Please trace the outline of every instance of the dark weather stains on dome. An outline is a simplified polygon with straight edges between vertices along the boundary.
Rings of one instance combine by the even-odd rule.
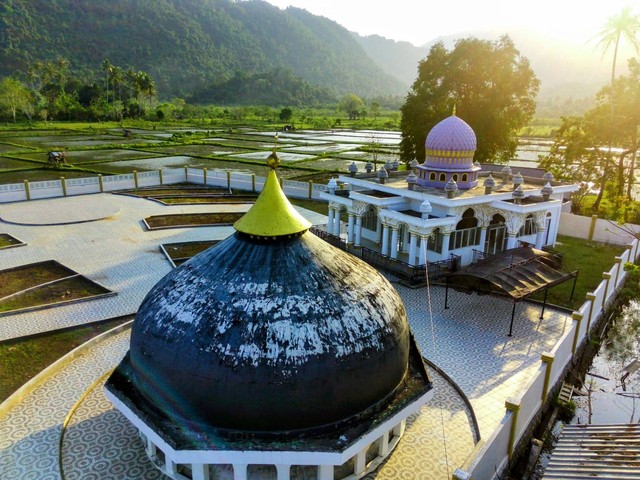
[[[252,208],[235,226],[237,231],[232,236],[196,256],[164,277],[146,296],[133,322],[130,351],[106,387],[117,391],[122,380],[131,400],[136,398],[173,423],[240,432],[272,433],[325,428],[378,411],[410,392],[426,392],[431,388],[424,366],[409,368],[410,351],[417,351],[411,338],[404,305],[394,287],[371,266],[306,232],[310,225],[289,203],[279,185],[274,169],[270,171],[262,193]],[[411,365],[422,362],[418,353]],[[278,165],[273,153],[272,166]]]

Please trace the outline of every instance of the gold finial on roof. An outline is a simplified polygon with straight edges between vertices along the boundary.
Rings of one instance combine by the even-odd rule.
[[[456,103],[454,102],[452,114],[452,116],[456,116]]]
[[[283,192],[274,169],[279,165],[280,161],[275,150],[267,157],[267,163],[271,168],[268,174],[262,191],[255,203],[245,215],[235,222],[234,227],[238,232],[261,238],[267,237],[272,238],[302,233],[310,228],[312,224],[296,211]]]

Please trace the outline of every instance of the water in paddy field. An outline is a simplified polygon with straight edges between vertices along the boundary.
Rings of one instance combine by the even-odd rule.
[[[590,395],[573,397],[577,407],[576,414],[571,423],[578,424],[591,423],[595,424],[634,423],[640,422],[640,302],[634,299],[621,313],[610,327],[606,337],[602,342],[600,349],[586,375],[581,390]]]
[[[640,422],[640,368],[636,371],[634,361],[640,360],[640,301],[632,300],[621,312],[608,328],[605,338],[601,340],[599,351],[588,368],[581,387],[576,387],[578,394],[574,393],[573,400],[576,405],[576,412],[570,424],[624,424]],[[556,420],[552,433],[552,444],[546,443],[537,465],[529,480],[543,480],[545,468],[553,453],[557,439],[561,435],[563,423]],[[598,342],[596,338],[591,342]],[[640,367],[640,362],[636,366]]]

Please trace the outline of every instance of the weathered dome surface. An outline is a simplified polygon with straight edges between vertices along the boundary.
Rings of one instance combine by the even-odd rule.
[[[453,115],[435,125],[428,134],[425,142],[425,146],[427,153],[440,151],[453,152],[471,152],[475,151],[477,144],[476,136],[472,128],[463,119]]]
[[[239,232],[195,257],[170,273],[153,288],[141,305],[132,328],[130,354],[137,390],[167,415],[226,429],[254,431],[282,431],[311,428],[336,422],[358,414],[387,397],[402,381],[407,370],[409,350],[409,328],[402,300],[389,282],[372,267],[307,232],[266,241]]]

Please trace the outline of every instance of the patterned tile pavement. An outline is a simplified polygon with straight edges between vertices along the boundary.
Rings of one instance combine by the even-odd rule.
[[[0,251],[0,269],[52,258],[120,293],[113,298],[0,318],[0,340],[103,319],[135,312],[145,293],[171,268],[158,249],[159,243],[224,238],[232,231],[227,227],[181,229],[144,232],[140,218],[153,214],[210,211],[211,206],[166,207],[145,200],[111,195],[99,195],[120,210],[118,216],[106,220],[62,226],[27,226],[0,223],[0,231],[11,234],[27,242],[29,246]],[[444,288],[411,289],[395,284],[405,303],[413,331],[424,355],[444,370],[462,389],[471,401],[483,439],[490,435],[504,415],[504,402],[508,397],[517,395],[536,370],[542,352],[549,351],[572,321],[567,315],[550,309],[540,321],[538,307],[524,302],[517,306],[513,337],[507,337],[512,303],[494,298],[449,292],[449,310],[444,310]],[[116,365],[128,347],[128,332],[123,333],[96,346],[45,382],[0,420],[0,479],[59,479],[57,451],[62,422],[74,404],[97,378]],[[72,418],[63,444],[62,461],[67,478],[160,478],[148,461],[132,428],[104,397],[101,388],[96,388],[85,397]],[[457,392],[433,371],[436,394],[418,417],[410,420],[405,437],[397,450],[371,478],[450,478],[451,471],[461,465],[473,447],[468,413]],[[51,218],[57,207],[55,200],[41,202],[43,218]],[[313,223],[324,223],[326,217],[304,211]],[[0,205],[0,217],[9,209],[19,209],[22,204]],[[84,208],[78,197],[74,209]]]
[[[62,442],[61,467],[67,480],[166,479],[147,459],[143,445],[135,430],[121,413],[115,410],[103,394],[102,383],[91,385],[94,381],[117,364],[128,348],[129,332],[128,330],[96,346],[46,381],[0,420],[0,479],[61,479],[58,460],[59,444],[63,421],[77,400],[81,399],[68,424]],[[371,479],[390,480],[401,478],[450,478],[452,471],[464,461],[474,447],[468,409],[457,391],[435,372],[431,372],[435,390],[434,398],[423,407],[419,415],[413,415],[408,421],[405,435],[395,452],[380,469],[365,478]]]

